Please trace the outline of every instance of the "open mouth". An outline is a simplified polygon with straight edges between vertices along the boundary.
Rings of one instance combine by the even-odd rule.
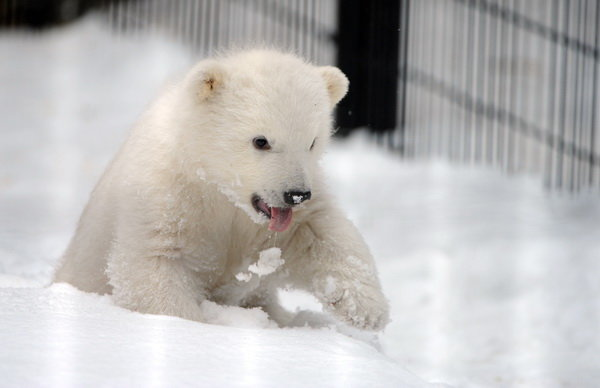
[[[268,228],[273,231],[280,232],[286,231],[291,222],[293,213],[291,207],[271,207],[258,195],[254,194],[252,198],[252,204],[255,210],[260,214],[262,214],[270,220]]]

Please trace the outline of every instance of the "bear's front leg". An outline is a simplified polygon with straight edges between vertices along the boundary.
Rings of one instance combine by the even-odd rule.
[[[116,242],[115,248],[109,259],[107,271],[109,282],[113,288],[113,301],[120,306],[135,311],[152,314],[176,316],[186,319],[201,321],[203,317],[199,306],[205,296],[198,274],[185,266],[181,259],[177,258],[177,252],[169,252],[169,248],[158,251],[147,248],[124,249]]]
[[[355,226],[335,209],[321,211],[297,229],[290,247],[290,266],[294,267],[290,272],[298,274],[299,279],[303,284],[299,285],[315,295],[327,310],[343,321],[361,329],[382,330],[388,322],[389,310],[388,303],[382,292],[374,262],[369,250]]]

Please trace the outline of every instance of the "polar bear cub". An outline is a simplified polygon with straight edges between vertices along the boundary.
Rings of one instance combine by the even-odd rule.
[[[268,50],[249,50],[201,61],[179,82],[163,93],[142,116],[96,186],[82,215],[76,232],[55,273],[54,282],[67,282],[85,291],[111,294],[116,304],[138,312],[169,315],[203,321],[200,303],[206,299],[222,304],[263,307],[275,320],[282,320],[275,290],[282,287],[302,289],[314,294],[327,310],[343,321],[360,328],[375,330],[382,329],[388,321],[388,304],[382,293],[373,259],[359,232],[339,210],[327,190],[319,162],[332,134],[332,109],[347,92],[348,80],[339,69],[329,66],[314,66],[291,54]]]

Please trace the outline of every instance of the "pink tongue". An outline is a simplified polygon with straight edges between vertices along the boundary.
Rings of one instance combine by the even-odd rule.
[[[292,218],[292,208],[283,208],[271,207],[271,217],[270,222],[268,228],[273,231],[282,232],[286,230],[291,222]]]

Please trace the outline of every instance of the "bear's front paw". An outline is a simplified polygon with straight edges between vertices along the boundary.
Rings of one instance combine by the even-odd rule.
[[[325,282],[326,283],[323,292],[319,293],[326,310],[332,313],[343,321],[355,327],[362,329],[378,331],[383,329],[389,321],[389,312],[388,303],[378,286],[373,284],[356,281],[350,283],[344,282],[336,282],[333,278],[329,277]]]

